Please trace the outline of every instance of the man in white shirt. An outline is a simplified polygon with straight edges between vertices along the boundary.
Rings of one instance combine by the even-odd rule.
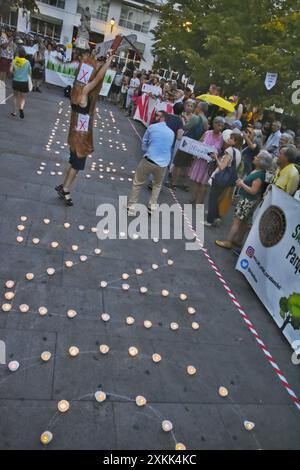
[[[127,95],[126,105],[126,109],[128,109],[131,99],[131,98],[134,94],[135,90],[139,88],[140,86],[140,81],[138,77],[137,78],[138,72],[134,70],[132,80],[131,78],[130,82]]]

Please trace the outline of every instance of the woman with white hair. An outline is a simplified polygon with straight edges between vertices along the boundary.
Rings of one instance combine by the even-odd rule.
[[[266,171],[272,166],[273,156],[265,150],[261,150],[258,155],[254,157],[253,163],[255,168],[251,173],[246,176],[244,180],[238,179],[235,186],[239,189],[238,194],[238,201],[234,213],[232,224],[226,241],[215,240],[217,245],[223,248],[231,249],[234,245],[240,247],[242,246],[244,237],[248,228],[249,222],[256,206],[260,199],[262,194],[262,190],[265,180]]]

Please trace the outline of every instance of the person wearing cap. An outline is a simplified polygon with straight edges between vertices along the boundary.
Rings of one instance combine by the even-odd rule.
[[[228,235],[225,241],[216,240],[216,244],[220,247],[230,249],[234,246],[240,248],[242,247],[244,238],[249,226],[250,221],[255,208],[260,200],[262,195],[262,191],[265,179],[266,170],[269,170],[272,165],[273,158],[271,154],[265,150],[261,150],[254,158],[253,162],[254,166],[254,170],[250,174],[246,176],[244,180],[240,179],[237,180],[236,185],[238,189],[238,201],[235,208],[232,224]]]
[[[77,70],[71,94],[71,105],[72,111],[71,115],[68,142],[70,149],[69,167],[66,172],[63,183],[55,188],[60,198],[63,199],[68,206],[72,206],[73,202],[70,193],[70,189],[79,171],[84,170],[87,156],[94,151],[93,138],[93,117],[97,101],[105,74],[110,65],[113,56],[110,52],[105,64],[100,65],[90,54],[88,39],[77,39],[80,46],[79,53],[80,63]]]

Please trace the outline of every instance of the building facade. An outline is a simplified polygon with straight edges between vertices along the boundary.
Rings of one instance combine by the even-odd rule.
[[[148,0],[142,1],[128,0],[42,0],[37,2],[40,12],[29,14],[21,9],[11,11],[9,17],[0,21],[15,27],[18,31],[30,33],[37,33],[57,43],[65,44],[72,41],[76,38],[81,15],[80,8],[89,7],[92,16],[90,40],[92,45],[112,39],[118,34],[126,36],[133,34],[137,35],[137,46],[144,58],[140,61],[133,49],[122,51],[117,59],[122,65],[131,62],[138,68],[151,69],[153,62],[153,57],[151,52],[153,37],[150,32],[157,24],[159,17],[158,13],[151,10],[151,6],[161,3],[161,0]]]

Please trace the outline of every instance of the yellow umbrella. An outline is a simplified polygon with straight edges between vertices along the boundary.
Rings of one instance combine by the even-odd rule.
[[[219,96],[207,94],[205,94],[198,96],[197,99],[213,104],[231,112],[235,111],[235,107],[233,103],[227,101],[221,97]]]

